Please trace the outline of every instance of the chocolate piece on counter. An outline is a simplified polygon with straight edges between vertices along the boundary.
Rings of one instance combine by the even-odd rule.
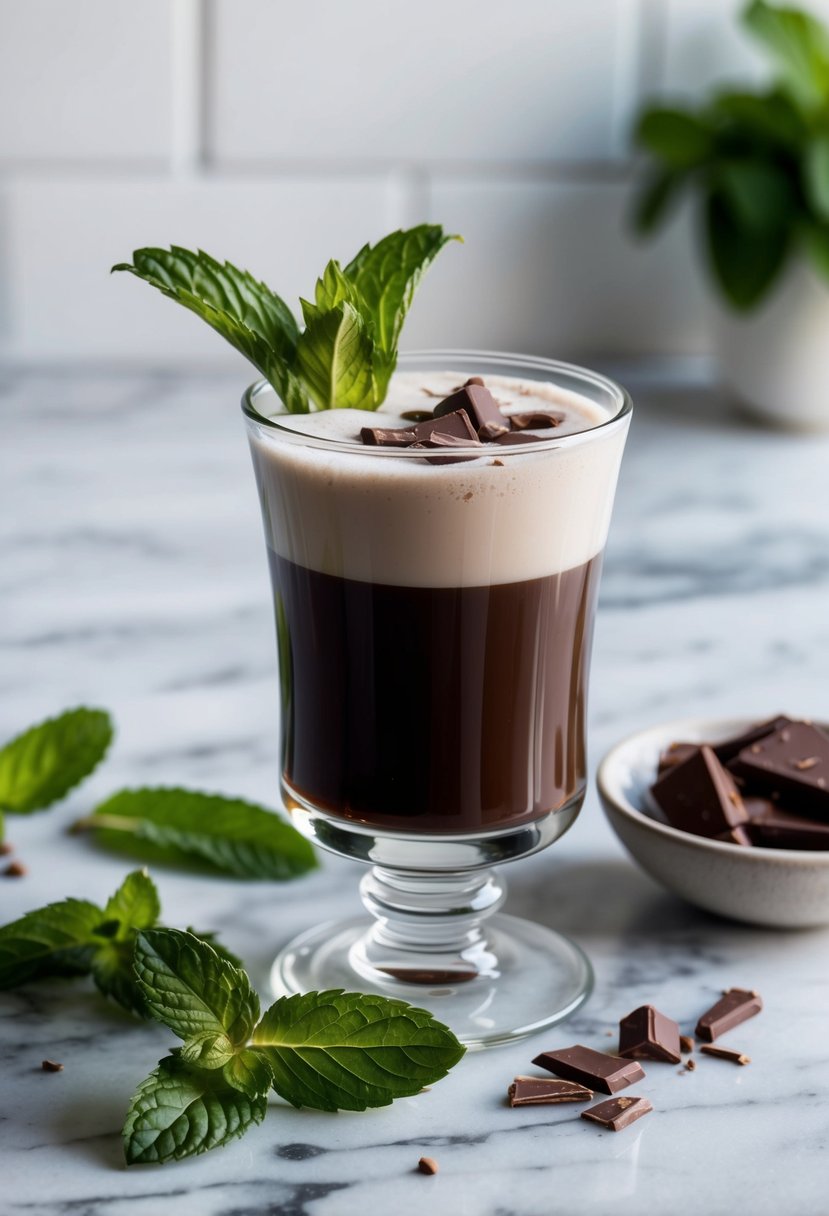
[[[746,800],[747,809],[751,815],[750,803],[764,803],[764,809],[753,815],[743,829],[754,846],[788,849],[819,850],[829,850],[829,823],[794,815],[769,801],[757,799]]]
[[[439,1170],[438,1164],[433,1158],[427,1157],[421,1157],[418,1162],[418,1171],[423,1174],[428,1175],[435,1175]]]
[[[683,1071],[688,1072],[692,1072],[696,1070],[696,1062],[692,1059],[688,1059],[684,1065]]]
[[[613,1094],[644,1077],[644,1070],[637,1062],[626,1060],[579,1045],[558,1051],[542,1053],[533,1060],[534,1064],[568,1080],[574,1081],[591,1089]]]
[[[658,763],[658,776],[662,776],[664,772],[682,763],[696,753],[699,749],[699,744],[684,742],[673,742],[661,753]]]
[[[729,766],[751,789],[753,793],[763,794],[780,801],[793,812],[809,814],[829,821],[829,735],[809,722],[791,722],[779,730],[742,749]]]
[[[510,424],[503,414],[493,396],[483,383],[477,383],[472,378],[460,389],[436,405],[433,413],[435,419],[446,417],[456,412],[463,410],[468,416],[477,434],[485,427],[497,427],[505,432],[509,431]]]
[[[630,1059],[644,1059],[678,1064],[681,1060],[679,1028],[675,1022],[650,1005],[643,1005],[621,1019],[619,1034],[619,1056]]]
[[[544,429],[557,427],[564,419],[564,415],[560,413],[549,412],[538,410],[508,415],[508,420],[513,430]]]
[[[569,1102],[588,1101],[593,1098],[593,1091],[575,1082],[554,1078],[517,1076],[508,1089],[509,1106],[513,1107],[521,1105],[557,1104]]]
[[[663,774],[651,788],[651,795],[664,814],[670,826],[689,833],[714,838],[728,832],[737,825],[746,821],[748,817],[733,777],[721,764],[709,746],[703,745],[692,756]]]
[[[710,1043],[727,1031],[740,1024],[761,1011],[763,1007],[762,998],[754,991],[733,988],[726,991],[718,1002],[698,1019],[695,1032],[698,1038]]]
[[[607,1100],[581,1112],[581,1117],[589,1121],[596,1122],[606,1129],[616,1132],[623,1130],[654,1109],[648,1099],[637,1096],[625,1096]]]
[[[695,1048],[695,1041],[692,1036],[684,1035],[680,1035],[680,1049],[683,1054],[688,1054],[693,1052]]]
[[[13,861],[3,871],[4,876],[14,878],[18,878],[25,877],[28,873],[28,869],[21,861]]]
[[[42,1071],[50,1073],[56,1073],[64,1070],[64,1065],[61,1063],[47,1059],[44,1059],[41,1064]]]
[[[4,841],[0,841],[0,856],[8,855],[13,852],[13,846],[8,842]]]
[[[413,428],[414,442],[425,442],[436,433],[466,440],[467,444],[473,445],[478,443],[477,430],[471,423],[469,414],[462,408],[456,408],[451,412],[431,418],[424,422],[418,424]]]
[[[707,1055],[732,1062],[741,1065],[746,1065],[751,1062],[750,1057],[737,1050],[714,1046],[709,1044],[702,1044],[700,1048],[701,1052]]]
[[[378,428],[362,427],[360,434],[363,444],[377,446],[404,447],[411,446],[416,440],[416,436],[413,428]]]
[[[514,446],[537,442],[543,442],[542,437],[532,434],[528,434],[520,432],[507,432],[494,439],[497,444],[505,446]]]
[[[774,718],[751,727],[739,736],[734,736],[715,744],[711,745],[720,762],[726,765],[746,747],[791,724],[792,720],[782,714]]]

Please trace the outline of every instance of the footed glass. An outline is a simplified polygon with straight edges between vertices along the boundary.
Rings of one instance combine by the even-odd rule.
[[[577,945],[549,928],[500,913],[506,894],[501,865],[544,849],[570,828],[582,806],[586,780],[585,717],[590,651],[600,567],[632,404],[622,389],[598,373],[539,358],[447,350],[402,355],[388,400],[422,413],[470,376],[482,376],[497,399],[560,410],[566,421],[534,443],[453,450],[448,458],[428,449],[367,446],[358,441],[360,425],[383,426],[383,415],[286,415],[272,388],[262,381],[246,391],[243,404],[262,507],[274,592],[279,668],[282,796],[295,825],[327,850],[368,864],[360,888],[367,916],[311,928],[283,948],[272,969],[276,995],[336,987],[377,992],[427,1007],[472,1048],[510,1041],[562,1020],[587,1000],[592,982],[591,964]]]

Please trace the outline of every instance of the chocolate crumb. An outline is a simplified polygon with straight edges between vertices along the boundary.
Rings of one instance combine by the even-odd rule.
[[[26,876],[28,873],[28,869],[23,863],[16,861],[8,865],[3,872],[5,876],[14,878]]]
[[[801,771],[810,769],[816,766],[819,762],[819,757],[808,757],[803,759],[795,761],[792,761],[793,767]]]
[[[503,467],[504,463],[501,459],[493,459],[490,463],[491,466],[499,467]]]
[[[696,1068],[696,1062],[692,1059],[685,1061],[684,1070],[688,1072],[693,1072]]]
[[[432,1157],[421,1157],[418,1162],[418,1169],[420,1173],[427,1175],[433,1175],[437,1173],[439,1168],[437,1163]]]
[[[13,846],[9,843],[4,841],[0,841],[0,855],[10,855],[13,851]]]
[[[687,1054],[693,1052],[695,1048],[695,1041],[693,1037],[688,1035],[680,1035],[680,1049],[683,1054]]]
[[[746,1065],[750,1063],[752,1059],[738,1050],[721,1047],[710,1044],[702,1044],[700,1050],[702,1053],[740,1065]]]
[[[64,1070],[64,1066],[62,1063],[56,1062],[48,1059],[44,1059],[41,1064],[42,1071],[50,1073],[56,1073]]]

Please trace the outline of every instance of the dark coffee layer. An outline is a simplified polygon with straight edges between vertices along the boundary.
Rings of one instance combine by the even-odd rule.
[[[572,570],[545,578],[490,587],[412,588],[341,579],[303,568],[270,552],[281,656],[283,671],[283,772],[288,791],[324,811],[369,825],[419,833],[472,833],[520,824],[557,809],[583,789],[585,778],[584,716],[591,636],[601,557]]]

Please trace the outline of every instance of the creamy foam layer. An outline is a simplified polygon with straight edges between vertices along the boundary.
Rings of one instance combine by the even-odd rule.
[[[564,436],[591,430],[610,418],[596,403],[551,384],[487,375],[486,383],[507,414],[539,409],[566,413],[557,429],[534,432],[550,443],[511,448],[486,445],[478,459],[440,466],[394,449],[351,449],[363,426],[412,425],[400,415],[411,410],[428,410],[467,378],[461,373],[443,372],[434,374],[404,373],[396,375],[381,411],[336,410],[278,417],[289,433],[283,436],[264,426],[251,426],[251,442],[268,542],[279,555],[316,571],[347,578],[402,586],[437,587],[486,586],[544,577],[580,566],[598,554],[604,547],[627,424],[601,430],[580,441],[560,442]],[[316,441],[313,446],[301,440],[303,434]]]

